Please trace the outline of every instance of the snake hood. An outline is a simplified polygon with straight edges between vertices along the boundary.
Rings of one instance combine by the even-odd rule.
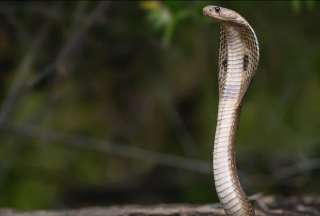
[[[225,8],[218,6],[210,5],[203,8],[203,14],[206,16],[210,17],[219,22],[228,22],[228,24],[238,24],[242,25],[247,24],[249,23],[239,14],[237,12],[230,9]]]

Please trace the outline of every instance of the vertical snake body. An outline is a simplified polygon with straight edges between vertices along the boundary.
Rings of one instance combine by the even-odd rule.
[[[204,15],[210,17],[219,22],[221,27],[220,34],[219,63],[219,73],[218,77],[219,83],[219,102],[217,124],[214,144],[213,161],[214,177],[216,190],[219,198],[227,215],[234,216],[254,216],[254,210],[251,204],[248,200],[241,186],[237,173],[235,155],[235,142],[241,106],[243,100],[258,65],[259,59],[259,48],[257,39],[255,33],[247,21],[235,11],[217,6],[206,6],[203,10]]]

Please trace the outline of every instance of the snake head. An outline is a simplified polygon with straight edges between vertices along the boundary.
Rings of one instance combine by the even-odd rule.
[[[227,22],[230,24],[243,24],[247,23],[246,21],[241,15],[234,11],[229,9],[218,6],[210,5],[203,8],[203,15],[210,17],[215,20],[219,22]]]

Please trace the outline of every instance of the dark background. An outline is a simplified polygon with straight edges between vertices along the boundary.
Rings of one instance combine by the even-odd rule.
[[[255,30],[260,43],[261,59],[259,67],[243,106],[237,142],[237,159],[242,184],[249,195],[260,192],[284,195],[312,193],[319,193],[320,141],[320,4],[315,1],[229,1],[185,1],[133,1],[97,2],[93,1],[11,2],[0,2],[0,93],[1,97],[0,116],[0,206],[21,209],[56,208],[69,208],[93,205],[175,203],[179,202],[206,203],[217,202],[211,168],[211,158],[218,103],[217,82],[219,25],[201,14],[204,5],[215,4],[236,10],[248,20]]]

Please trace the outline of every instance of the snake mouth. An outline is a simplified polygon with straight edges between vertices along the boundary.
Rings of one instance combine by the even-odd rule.
[[[208,7],[210,7],[208,6],[206,7],[204,7],[203,10],[203,15],[206,16],[210,16],[209,10],[210,11]]]

